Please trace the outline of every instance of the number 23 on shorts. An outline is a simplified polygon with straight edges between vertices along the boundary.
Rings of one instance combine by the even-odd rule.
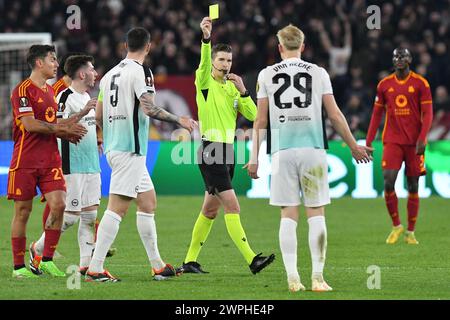
[[[54,179],[55,181],[57,180],[61,180],[63,175],[62,168],[54,168],[51,170],[54,175]]]

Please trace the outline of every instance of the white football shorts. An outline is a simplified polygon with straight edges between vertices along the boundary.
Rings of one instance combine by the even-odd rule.
[[[270,192],[270,204],[276,206],[297,206],[301,204],[300,198],[300,194],[305,207],[319,207],[330,203],[328,179],[328,169],[326,151],[322,149],[308,148],[293,148],[281,150],[272,155],[272,168]]]
[[[107,160],[112,170],[110,184],[110,194],[116,194],[136,198],[138,193],[143,193],[155,189],[146,166],[146,156],[137,155],[129,152],[111,151],[107,153]]]
[[[70,211],[81,212],[83,208],[89,207],[95,205],[99,205],[101,196],[101,180],[100,173],[75,173],[71,174],[65,175],[64,176],[66,183],[66,207],[65,211]]]

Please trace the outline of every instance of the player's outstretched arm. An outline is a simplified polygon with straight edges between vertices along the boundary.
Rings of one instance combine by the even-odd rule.
[[[328,116],[334,128],[349,147],[351,149],[352,155],[357,162],[358,163],[365,163],[369,162],[373,159],[370,154],[374,149],[370,147],[358,145],[352,134],[350,130],[347,122],[344,116],[339,108],[336,103],[333,94],[327,94],[323,96],[323,102]]]
[[[268,98],[261,98],[257,100],[258,108],[255,123],[254,121],[252,136],[252,149],[251,153],[250,160],[243,168],[246,168],[250,177],[254,179],[258,179],[259,178],[257,174],[258,168],[258,161],[260,146],[265,137],[266,131],[268,124],[268,114],[269,102]]]
[[[20,118],[20,119],[25,129],[26,130],[31,133],[54,134],[60,138],[66,139],[73,143],[78,143],[87,132],[87,129],[83,125],[76,123],[62,124],[60,123],[54,124],[35,119],[35,117],[27,116]]]
[[[197,122],[192,119],[185,117],[180,117],[173,114],[154,104],[154,96],[149,93],[143,93],[139,99],[140,101],[140,106],[146,115],[155,119],[163,121],[172,123],[176,123],[183,127],[191,132],[197,126]]]
[[[97,98],[91,98],[87,103],[83,109],[79,112],[72,114],[69,118],[65,119],[58,119],[58,123],[63,124],[73,124],[78,122],[85,116],[91,111],[89,110],[95,109],[97,102]]]

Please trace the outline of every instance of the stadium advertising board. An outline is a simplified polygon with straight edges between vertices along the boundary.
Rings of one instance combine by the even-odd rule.
[[[148,150],[147,165],[159,195],[201,195],[204,191],[201,175],[195,160],[199,142],[190,142],[150,141]],[[330,193],[331,197],[338,198],[345,196],[350,196],[356,198],[374,198],[383,194],[383,178],[381,172],[381,162],[382,146],[380,142],[375,143],[374,162],[356,166],[346,145],[338,141],[331,141],[329,147],[328,154]],[[428,144],[426,155],[426,161],[427,175],[420,179],[419,196],[425,198],[434,195],[450,199],[450,141],[435,141]],[[251,142],[237,142],[234,149],[239,153],[233,182],[236,192],[240,195],[245,195],[251,198],[269,198],[270,170],[270,158],[266,153],[261,154],[259,169],[259,179],[253,181],[247,176],[247,171],[242,169],[243,164],[248,160],[251,146]],[[12,141],[1,141],[0,146],[0,196],[6,196],[7,177],[13,145]],[[106,197],[108,193],[111,171],[104,156],[100,158],[102,173],[102,195]],[[396,187],[397,195],[402,198],[407,196],[403,168],[397,180]]]

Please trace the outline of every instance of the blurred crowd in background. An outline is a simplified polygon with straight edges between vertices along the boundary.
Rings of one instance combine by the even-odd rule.
[[[279,61],[276,31],[290,23],[302,28],[306,36],[305,47],[302,58],[326,68],[331,76],[336,100],[347,118],[352,131],[357,138],[364,138],[369,124],[377,84],[380,79],[392,72],[392,50],[399,46],[407,47],[413,55],[411,69],[425,77],[429,82],[433,93],[434,121],[430,139],[450,139],[450,0],[423,1],[419,0],[368,1],[308,0],[245,0],[219,1],[221,18],[213,23],[212,43],[225,42],[231,44],[233,51],[233,72],[242,76],[254,99],[257,74],[264,67]],[[203,16],[208,15],[208,7],[212,1],[138,0],[131,1],[119,0],[48,0],[16,1],[0,0],[0,32],[50,32],[59,50],[59,55],[72,51],[84,51],[94,56],[99,77],[124,57],[123,41],[126,31],[134,26],[143,26],[150,31],[152,39],[152,50],[147,62],[157,77],[163,75],[192,75],[199,64],[201,35],[199,24]],[[77,4],[81,9],[81,30],[69,30],[66,26],[67,6]],[[369,5],[378,5],[381,10],[381,29],[370,30],[366,25],[369,15],[366,11]],[[330,139],[337,136],[330,126],[327,130]],[[240,119],[239,126],[248,127],[252,124]]]

